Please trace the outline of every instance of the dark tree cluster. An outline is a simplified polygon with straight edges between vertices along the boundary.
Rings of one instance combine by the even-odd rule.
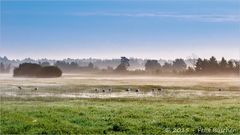
[[[119,65],[116,67],[115,71],[118,72],[126,72],[128,67],[130,66],[129,61],[129,59],[125,57],[121,57],[121,61]]]
[[[161,69],[161,65],[159,64],[157,60],[147,60],[146,64],[145,65],[145,70],[148,71],[153,72],[151,71],[156,71]]]
[[[63,72],[84,72],[97,70],[97,68],[94,68],[93,62],[92,64],[91,62],[87,65],[89,66],[79,66],[77,63],[73,62],[69,63],[64,61],[57,61],[55,64],[55,66],[59,67]]]
[[[210,73],[208,74],[213,73],[211,74],[220,73],[239,73],[239,62],[237,61],[232,61],[230,60],[228,61],[223,57],[220,62],[217,61],[215,57],[212,56],[209,60],[207,59],[203,59],[199,58],[196,63],[195,68],[195,72],[200,73]]]
[[[48,66],[42,67],[41,65],[32,63],[22,63],[24,64],[20,64],[19,67],[14,69],[14,73],[13,76],[16,77],[60,77],[62,74],[62,72],[58,67],[54,66]]]
[[[6,65],[2,63],[0,63],[0,73],[9,73],[11,69],[11,64],[8,64]]]
[[[176,59],[171,63],[165,62],[163,66],[161,66],[161,64],[156,60],[147,60],[147,62],[145,64],[145,71],[155,73],[155,72],[158,73],[167,73],[180,72],[186,70],[187,65],[186,64],[183,59]]]

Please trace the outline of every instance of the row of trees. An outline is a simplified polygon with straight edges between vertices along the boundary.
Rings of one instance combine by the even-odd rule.
[[[215,57],[212,56],[209,60],[207,59],[203,59],[199,58],[196,63],[195,68],[195,72],[200,73],[238,73],[239,71],[239,67],[240,63],[237,61],[232,61],[230,60],[228,61],[223,57],[220,62],[217,61]]]
[[[219,72],[223,73],[230,72],[234,73],[239,71],[239,62],[230,60],[228,61],[224,58],[222,58],[220,62],[217,61],[215,57],[212,56],[209,60],[207,59],[203,59],[203,61],[200,57],[196,62],[193,67],[188,67],[187,69],[187,65],[183,59],[176,59],[171,63],[166,62],[162,65],[156,60],[147,60],[145,64],[145,71],[149,73],[200,73],[215,73]],[[79,66],[77,63],[73,62],[69,63],[64,61],[57,61],[54,65],[58,67],[65,72],[87,71],[92,71],[96,70],[99,71],[99,69],[92,64],[94,63],[89,62],[88,66]],[[122,72],[126,72],[130,66],[129,59],[125,57],[121,57],[121,59],[120,64],[115,68],[109,67],[105,70],[111,71]],[[39,64],[43,66],[47,66],[50,64],[45,62],[46,63],[41,63]]]
[[[230,60],[228,61],[224,58],[221,59],[221,61],[217,61],[215,57],[212,56],[210,59],[202,59],[200,58],[194,61],[193,65],[188,67],[184,60],[182,59],[175,59],[174,61],[170,62],[165,62],[165,63],[161,65],[158,60],[146,60],[145,65],[145,70],[135,70],[135,73],[149,73],[178,74],[203,74],[230,73],[232,74],[239,73],[239,61]],[[121,57],[121,59],[119,65],[114,67],[110,67],[110,66],[106,69],[104,69],[100,70],[96,65],[95,67],[93,63],[89,62],[87,66],[81,66],[77,63],[75,62],[57,61],[51,64],[48,62],[39,62],[38,64],[43,67],[53,65],[58,67],[64,72],[90,72],[95,71],[99,72],[103,71],[112,72],[131,72],[128,70],[130,66],[130,61],[129,59],[125,57]],[[0,73],[10,72],[11,65],[8,65],[1,63],[0,68]],[[134,72],[130,69],[133,74]]]
[[[11,64],[4,65],[3,63],[0,63],[0,73],[9,73],[11,69]]]
[[[174,73],[193,74],[230,74],[239,74],[240,72],[240,65],[239,61],[232,61],[230,60],[228,61],[223,57],[219,63],[213,55],[210,59],[200,59],[202,58],[197,59],[197,60],[193,67],[188,67],[187,69],[187,66],[183,59],[176,59],[172,62],[174,63],[166,63],[162,66],[159,64],[157,60],[148,60],[145,65],[145,70],[146,72],[163,73]]]
[[[176,59],[172,62],[174,63],[169,63],[165,62],[163,66],[160,65],[157,60],[147,60],[146,64],[145,65],[145,71],[148,72],[180,72],[186,70],[187,65],[186,64],[183,59]]]
[[[92,71],[96,69],[98,69],[94,67],[93,63],[90,62],[88,65],[89,66],[79,66],[77,63],[73,62],[69,63],[64,61],[57,61],[54,65],[58,67],[64,72],[79,72],[84,71],[82,72]]]

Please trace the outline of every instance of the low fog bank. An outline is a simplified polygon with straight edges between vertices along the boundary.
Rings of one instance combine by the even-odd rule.
[[[37,64],[42,67],[54,66],[58,68],[65,74],[73,74],[106,75],[110,76],[113,75],[117,76],[120,75],[124,76],[128,75],[135,76],[163,76],[161,77],[168,76],[187,76],[200,77],[205,76],[209,77],[213,76],[226,77],[240,77],[239,60],[227,60],[223,58],[219,61],[213,56],[208,59],[200,59],[202,58],[194,59],[188,59],[186,60],[179,58],[172,61],[163,60],[145,59],[147,60],[122,57],[119,59],[105,60],[91,59],[66,59],[61,61],[44,59],[38,60],[27,59],[21,60],[10,60],[6,57],[0,57],[0,73],[9,73],[13,74],[19,66],[28,64],[32,63]],[[34,69],[29,68],[29,72]]]

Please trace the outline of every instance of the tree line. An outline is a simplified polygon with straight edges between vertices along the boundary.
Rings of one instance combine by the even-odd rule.
[[[234,60],[228,60],[228,61],[223,57],[219,62],[213,55],[211,58],[207,59],[200,59],[202,58],[195,59],[195,62],[190,66],[188,65],[184,59],[179,58],[169,62],[161,63],[157,60],[153,59],[146,60],[144,63],[144,69],[138,69],[132,70],[130,67],[132,66],[130,61],[131,60],[126,57],[121,57],[118,64],[114,67],[108,66],[107,68],[103,69],[97,68],[99,67],[95,65],[91,62],[88,63],[87,66],[81,66],[76,62],[75,61],[69,62],[63,61],[65,60],[55,62],[50,64],[50,63],[46,61],[44,62],[39,62],[38,64],[43,67],[50,66],[54,66],[58,67],[64,72],[73,72],[71,73],[80,72],[96,72],[103,73],[107,72],[112,73],[116,72],[117,73],[121,72],[119,73],[127,72],[125,73],[154,74],[187,74],[185,75],[200,74],[239,74],[239,63],[240,61]],[[11,65],[9,63],[9,65],[1,63],[0,68],[0,73],[5,73],[10,71],[10,69]]]
[[[209,60],[207,59],[203,59],[199,58],[196,63],[194,71],[198,73],[213,73],[211,74],[220,73],[239,73],[239,65],[240,65],[239,61],[230,61],[232,60],[227,61],[223,56],[220,62],[217,61],[215,57],[212,56]]]
[[[146,64],[145,65],[145,71],[148,72],[166,73],[172,73],[181,72],[185,70],[186,70],[187,66],[183,59],[176,59],[171,63],[165,62],[164,65],[160,65],[157,60],[147,60]]]
[[[75,62],[67,63],[69,62],[61,61],[57,61],[54,65],[58,67],[64,72],[89,72],[98,70],[98,68],[96,67],[94,67],[93,63],[90,62],[87,66],[80,66]]]
[[[183,59],[176,59],[172,62],[174,63],[165,63],[165,64],[161,66],[158,62],[157,60],[147,60],[146,64],[145,65],[145,70],[146,72],[159,73],[169,73],[188,74],[232,74],[239,74],[239,65],[240,65],[239,61],[230,61],[232,60],[227,61],[223,56],[221,60],[221,61],[218,62],[216,58],[213,56],[209,59],[204,59],[198,58],[196,62],[193,67],[187,67],[187,66]]]

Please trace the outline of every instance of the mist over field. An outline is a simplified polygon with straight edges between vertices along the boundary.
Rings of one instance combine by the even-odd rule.
[[[239,128],[240,81],[239,77],[167,77],[155,76],[127,75],[80,74],[64,74],[59,78],[32,78],[14,77],[10,74],[4,74],[0,75],[1,89],[0,87],[1,101],[1,134],[16,134],[20,133],[25,134],[33,134],[37,133],[44,134],[123,134],[140,134],[144,133],[153,134],[164,134],[168,133],[181,134],[194,134],[198,133],[215,134],[220,134],[224,133],[231,134],[239,133],[240,127]]]
[[[1,64],[1,70],[0,79],[1,85],[0,89],[1,101],[1,134],[92,134],[197,134],[201,133],[210,134],[234,134],[240,132],[239,122],[240,98],[240,89],[239,66],[238,61],[230,60],[228,61],[223,58],[218,62],[213,56],[209,60],[198,58],[193,65],[187,67],[187,65],[183,59],[176,59],[171,63],[165,62],[163,66],[156,60],[145,60],[144,69],[129,70],[130,65],[130,60],[125,57],[121,57],[116,67],[109,67],[105,69],[101,69],[97,67],[90,61],[87,66],[80,66],[77,62],[57,61],[51,65],[49,61],[39,62],[34,61],[30,63],[26,62],[20,63],[15,67],[11,67],[17,62],[6,59]]]
[[[59,1],[53,0],[0,0],[0,109],[0,135],[19,134],[27,135],[44,134],[68,134],[80,135],[84,134],[137,135],[145,134],[150,135],[174,134],[179,135],[201,134],[210,135],[216,134],[227,135],[240,135],[240,129],[240,16],[239,12],[240,6],[239,0],[91,0],[63,0]]]

